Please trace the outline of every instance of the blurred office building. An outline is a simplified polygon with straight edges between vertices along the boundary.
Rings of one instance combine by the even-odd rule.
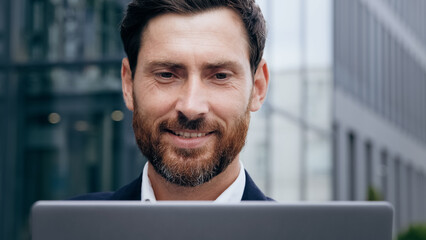
[[[363,200],[367,198],[368,187],[378,191],[383,199],[391,202],[396,209],[395,230],[401,230],[407,228],[411,222],[426,222],[426,67],[426,1],[372,0],[335,0],[334,5],[334,32],[333,65],[334,85],[333,94],[334,174],[334,198],[340,200]]]
[[[426,0],[260,0],[259,4],[263,10],[269,29],[265,55],[270,71],[270,87],[267,99],[262,109],[253,115],[246,145],[240,157],[246,168],[259,186],[266,194],[279,201],[375,200],[380,199],[390,201],[396,209],[395,232],[405,229],[411,224],[426,220],[426,87]],[[65,199],[74,195],[97,191],[111,191],[131,181],[139,175],[146,160],[136,146],[131,125],[132,114],[126,109],[122,99],[120,73],[121,60],[124,55],[118,30],[128,0],[0,0],[0,158],[0,239],[29,239],[29,209],[36,200]]]

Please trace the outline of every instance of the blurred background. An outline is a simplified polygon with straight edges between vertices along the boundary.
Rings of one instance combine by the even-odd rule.
[[[269,64],[271,83],[266,103],[261,110],[253,115],[246,146],[241,155],[241,160],[261,189],[269,196],[279,201],[388,200],[395,206],[395,233],[408,228],[413,223],[426,222],[426,0],[262,0],[258,2],[263,10],[269,30],[265,57]],[[125,108],[121,91],[120,68],[124,55],[118,30],[128,0],[0,0],[0,147],[0,239],[29,239],[29,213],[31,205],[38,200],[65,199],[74,195],[97,191],[112,191],[138,177],[146,160],[136,146],[131,126],[131,113]]]

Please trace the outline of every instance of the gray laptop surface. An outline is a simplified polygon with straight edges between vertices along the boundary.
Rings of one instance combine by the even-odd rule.
[[[32,207],[32,240],[100,239],[104,240],[151,239],[247,239],[328,240],[392,240],[393,208],[388,203],[356,202],[300,203],[291,204],[262,202],[250,202],[238,204],[215,204],[207,202],[165,202],[153,204],[131,201],[39,201]]]

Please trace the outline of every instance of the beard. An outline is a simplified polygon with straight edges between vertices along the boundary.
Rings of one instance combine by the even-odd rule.
[[[134,102],[133,127],[137,144],[142,153],[148,160],[158,174],[171,183],[188,187],[194,187],[207,182],[224,171],[237,156],[244,146],[250,120],[250,112],[248,107],[244,113],[234,119],[234,123],[228,130],[218,122],[207,119],[203,117],[194,120],[190,120],[180,112],[176,118],[164,120],[155,125],[149,118],[149,114],[145,113],[139,109],[136,103]],[[171,144],[164,140],[165,134],[174,134],[170,129],[193,130],[203,132],[208,132],[214,139],[204,146],[197,148],[179,148]]]

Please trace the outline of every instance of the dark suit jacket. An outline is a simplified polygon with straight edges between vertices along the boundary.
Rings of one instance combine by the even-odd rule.
[[[129,184],[119,189],[115,192],[105,192],[91,193],[75,197],[69,200],[141,200],[141,188],[142,174],[138,178]],[[270,198],[265,196],[255,184],[247,172],[245,172],[246,176],[246,182],[244,192],[242,197],[242,201],[274,201]]]

